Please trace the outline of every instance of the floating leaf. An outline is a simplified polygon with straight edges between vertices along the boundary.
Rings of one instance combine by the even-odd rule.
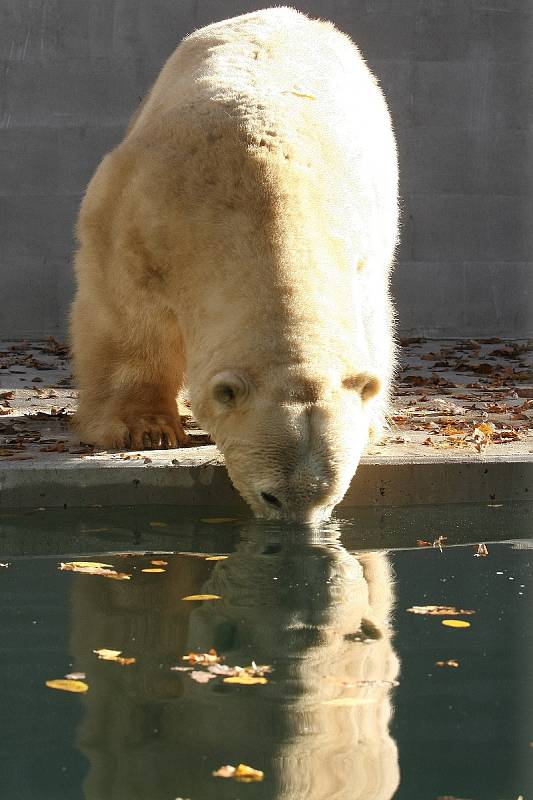
[[[442,620],[442,624],[449,627],[459,628],[463,628],[470,627],[471,623],[467,621],[461,620],[451,620],[445,619],[447,620]]]
[[[471,615],[477,613],[473,610],[458,609],[453,607],[434,605],[430,605],[426,606],[414,606],[406,610],[415,614],[426,615],[443,615],[447,616],[462,615]]]
[[[207,683],[211,680],[216,679],[216,675],[209,673],[211,672],[197,670],[193,670],[190,674],[191,678],[198,683],[203,684]]]
[[[226,555],[219,555],[215,556],[209,556],[204,559],[207,561],[218,561],[225,560],[229,557]]]
[[[93,650],[94,653],[98,655],[99,659],[116,662],[122,665],[129,665],[135,663],[136,659],[133,657],[122,657],[121,655],[122,651],[119,651],[103,648],[97,650]]]
[[[221,596],[213,594],[198,594],[196,595],[189,595],[181,598],[182,600],[187,601],[205,601],[222,599]]]
[[[140,571],[143,573],[162,573],[166,572],[166,570],[162,568],[158,567],[154,567],[152,568],[144,568]]]
[[[130,580],[132,576],[124,573],[118,572],[110,565],[102,564],[98,562],[61,562],[59,568],[61,571],[71,571],[78,572],[89,575],[97,575],[116,580]]]
[[[213,772],[212,775],[216,777],[231,778],[241,782],[249,782],[262,781],[264,777],[264,772],[253,768],[244,764],[240,764],[236,767],[226,765]]]
[[[457,660],[453,659],[448,659],[450,660],[443,661],[439,661],[435,662],[435,665],[439,667],[448,667],[457,668],[459,667],[459,663]]]
[[[211,649],[208,653],[200,653],[190,652],[186,655],[182,657],[182,660],[188,661],[194,664],[213,664],[218,663],[223,659],[217,653],[215,649]]]
[[[247,685],[262,684],[267,684],[267,679],[263,677],[257,677],[250,675],[246,672],[232,676],[226,677],[222,680],[226,683]]]
[[[71,680],[85,680],[86,676],[86,673],[82,672],[73,672],[66,675],[65,676],[66,679]]]
[[[49,688],[76,693],[83,693],[87,692],[89,688],[88,684],[81,680],[59,679],[54,679],[52,680],[48,680],[45,685]]]
[[[155,566],[164,566],[168,565],[168,562],[164,560],[151,560],[151,562],[150,563]]]

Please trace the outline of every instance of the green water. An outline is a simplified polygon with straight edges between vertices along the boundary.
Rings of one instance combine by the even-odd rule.
[[[160,508],[0,513],[0,576],[2,639],[0,651],[0,798],[8,800],[247,800],[435,800],[443,797],[479,800],[533,799],[532,547],[530,506],[497,506],[359,510],[313,531],[256,523],[221,509],[186,510]],[[214,649],[225,667],[267,665],[266,683],[247,685],[228,683],[221,674],[198,684],[188,672],[172,669],[190,665],[182,656]],[[105,563],[130,578],[121,580],[58,569],[59,563],[82,559]],[[265,773],[262,782],[243,783],[211,775],[221,766],[241,762]],[[47,688],[45,682],[81,672],[89,690],[80,695]],[[475,613],[443,616],[412,613],[409,607],[440,605]],[[93,650],[113,649],[136,661],[127,665],[99,659]],[[217,595],[220,599],[189,601],[181,598],[197,594]],[[417,546],[417,539],[432,542],[442,536],[441,547]],[[442,625],[446,619],[471,623],[459,628]],[[476,556],[480,542],[486,544],[488,555]],[[211,675],[203,665],[195,671]]]

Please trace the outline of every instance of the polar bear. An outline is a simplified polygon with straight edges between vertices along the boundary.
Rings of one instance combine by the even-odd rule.
[[[87,189],[78,220],[77,291],[71,318],[74,369],[81,393],[77,425],[82,439],[107,448],[175,447],[187,441],[175,406],[178,390],[187,382],[193,413],[223,453],[231,480],[257,516],[308,522],[327,518],[349,487],[372,426],[378,430],[386,408],[394,362],[393,314],[389,291],[389,275],[397,239],[397,157],[391,121],[382,92],[354,44],[330,23],[313,20],[291,8],[279,7],[248,14],[202,28],[184,39],[167,62],[120,144],[103,159]]]

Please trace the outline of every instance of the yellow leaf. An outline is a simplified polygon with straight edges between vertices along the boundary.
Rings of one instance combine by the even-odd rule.
[[[87,692],[89,688],[88,684],[80,680],[58,679],[54,679],[52,680],[48,680],[45,685],[50,688],[56,689],[69,692],[79,693],[83,693]]]
[[[140,572],[147,573],[162,573],[166,572],[166,570],[162,568],[156,567],[154,568],[143,568]]]
[[[226,765],[221,767],[217,770],[212,772],[212,775],[216,777],[231,778],[241,782],[247,782],[262,781],[264,777],[264,771],[257,770],[244,764],[239,764],[236,768],[231,765]]]
[[[99,658],[107,660],[112,659],[120,655],[123,651],[119,651],[105,648],[95,649],[92,651],[97,654]]]
[[[236,518],[226,517],[212,517],[208,518],[201,518],[200,520],[201,522],[214,524],[225,523],[236,522],[237,520]]]
[[[99,658],[104,660],[111,661],[118,663],[122,665],[129,665],[135,663],[136,659],[133,657],[125,657],[121,656],[122,651],[118,651],[104,648],[97,650],[92,651],[97,654]]]
[[[67,570],[78,570],[89,569],[108,569],[106,568],[114,569],[115,566],[99,562],[85,561],[72,561],[72,562],[61,563],[61,568]]]
[[[447,620],[442,620],[442,624],[446,626],[458,628],[463,628],[470,627],[471,623],[467,621],[461,620],[449,620],[445,619]]]
[[[118,572],[109,565],[103,565],[97,562],[61,562],[59,568],[61,571],[73,571],[88,575],[97,575],[108,578],[118,580],[130,580],[131,576],[127,574]]]
[[[229,677],[224,678],[223,682],[234,684],[252,685],[255,684],[265,684],[268,682],[266,678],[262,677],[255,677],[250,675],[246,673],[242,673],[237,675]]]
[[[186,596],[180,599],[187,601],[205,601],[222,599],[221,596],[212,594],[198,594],[196,595],[192,595]]]
[[[168,562],[164,560],[151,560],[151,562],[150,563],[155,566],[164,566],[168,565]]]
[[[207,561],[218,561],[225,560],[229,557],[226,555],[219,555],[215,556],[209,556],[204,559]]]

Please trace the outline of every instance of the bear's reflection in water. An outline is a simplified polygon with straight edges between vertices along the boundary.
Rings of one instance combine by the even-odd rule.
[[[138,568],[133,580],[120,582],[76,575],[73,600],[73,647],[76,668],[86,671],[90,690],[84,698],[84,717],[78,730],[78,746],[90,761],[84,788],[86,800],[173,800],[177,797],[205,800],[242,798],[245,794],[266,800],[390,800],[399,782],[397,749],[388,731],[391,712],[390,692],[398,671],[389,624],[393,595],[391,573],[386,555],[375,551],[352,556],[331,535],[324,539],[310,531],[277,532],[252,523],[235,552],[222,562],[184,556],[168,556],[165,574],[138,574],[140,557],[126,556],[119,568]],[[228,665],[269,664],[274,668],[266,685],[241,686],[225,684],[220,677],[200,686],[187,673],[170,671],[189,650],[206,652],[214,646]],[[264,782],[247,786],[210,775],[220,765],[244,763],[265,772]],[[91,650],[104,647],[124,651],[125,656],[136,656],[136,665],[125,666],[98,660]],[[200,603],[180,601],[184,595],[200,592],[222,595],[220,600]]]

